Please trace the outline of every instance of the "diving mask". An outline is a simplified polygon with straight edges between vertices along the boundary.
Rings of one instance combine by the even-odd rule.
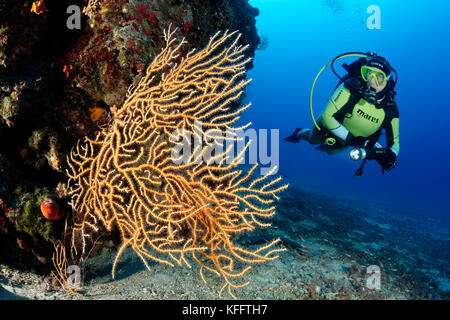
[[[368,82],[373,78],[378,86],[383,86],[389,78],[383,71],[377,68],[371,67],[366,65],[361,67],[361,73],[362,77],[365,82]]]

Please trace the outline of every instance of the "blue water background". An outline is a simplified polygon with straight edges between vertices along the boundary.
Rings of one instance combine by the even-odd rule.
[[[257,22],[258,34],[269,41],[267,48],[256,52],[254,67],[248,74],[253,80],[247,90],[247,100],[252,102],[252,108],[243,115],[242,122],[251,121],[256,129],[280,129],[280,139],[291,134],[296,127],[311,128],[313,124],[310,114],[309,99],[311,85],[318,71],[335,56],[348,51],[373,51],[387,58],[399,74],[396,99],[400,113],[400,143],[399,166],[382,176],[379,165],[372,161],[366,167],[363,177],[355,177],[354,173],[360,164],[350,160],[347,152],[332,156],[316,150],[306,142],[295,144],[280,141],[280,173],[301,186],[346,199],[360,199],[362,204],[367,201],[375,201],[392,205],[392,215],[404,208],[449,224],[450,176],[450,152],[448,130],[450,118],[450,100],[449,26],[450,2],[445,0],[416,1],[406,0],[379,0],[363,1],[341,0],[250,0],[250,4],[260,10]],[[318,80],[314,95],[314,111],[317,118],[323,109],[337,82],[329,66]],[[381,10],[381,30],[369,30],[366,24],[369,14],[365,12],[370,5],[378,5]],[[343,75],[342,62],[351,63],[351,58],[337,62],[336,70]],[[385,134],[379,141],[385,146]]]

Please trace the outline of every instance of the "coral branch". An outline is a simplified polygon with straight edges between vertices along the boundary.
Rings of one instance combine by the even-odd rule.
[[[121,108],[114,110],[111,125],[103,130],[94,140],[86,139],[73,150],[69,158],[69,193],[74,214],[74,238],[81,239],[84,253],[85,240],[100,224],[110,231],[115,224],[121,232],[122,245],[113,264],[113,276],[119,257],[127,246],[131,246],[148,267],[148,260],[191,267],[188,261],[190,255],[201,267],[201,276],[204,281],[202,269],[207,269],[223,277],[229,290],[247,285],[234,282],[249,270],[250,266],[237,271],[236,260],[249,265],[276,259],[275,253],[283,250],[275,248],[279,239],[253,251],[241,248],[233,242],[233,235],[271,225],[260,221],[275,215],[274,199],[287,185],[279,186],[280,178],[269,181],[269,174],[255,179],[253,175],[257,165],[246,173],[236,169],[245,149],[229,163],[224,162],[229,150],[216,154],[205,162],[197,161],[208,152],[208,145],[196,149],[187,163],[177,164],[170,151],[178,144],[173,135],[174,130],[181,129],[195,137],[202,138],[202,133],[195,126],[196,122],[209,129],[214,128],[218,133],[231,132],[227,139],[239,141],[237,132],[246,126],[235,128],[231,126],[249,105],[242,108],[234,108],[249,81],[245,79],[245,66],[250,60],[243,54],[247,47],[238,45],[239,35],[235,32],[216,33],[205,48],[197,52],[193,51],[181,59],[180,52],[185,39],[177,42],[171,29],[165,33],[166,46],[147,69],[147,73],[135,88],[130,88],[127,100]],[[213,135],[207,137],[220,145],[224,139]]]

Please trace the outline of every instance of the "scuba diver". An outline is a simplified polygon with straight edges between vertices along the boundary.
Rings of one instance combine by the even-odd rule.
[[[375,160],[382,166],[382,174],[386,170],[390,170],[398,164],[397,159],[399,151],[399,112],[394,99],[396,93],[394,89],[397,82],[397,73],[386,59],[374,53],[351,52],[340,55],[331,61],[320,71],[315,80],[330,63],[334,73],[340,80],[320,117],[316,123],[312,111],[312,88],[311,93],[311,112],[315,127],[311,129],[305,129],[297,128],[292,135],[283,140],[296,143],[305,140],[314,145],[320,144],[316,149],[325,151],[329,154],[335,154],[346,150],[349,146],[354,147],[350,154],[353,160],[364,160],[356,175],[361,175],[366,160]],[[335,72],[333,64],[336,60],[349,56],[359,56],[360,58],[349,65],[343,64],[348,74],[342,78]],[[377,143],[383,129],[385,130],[387,146],[383,148]]]

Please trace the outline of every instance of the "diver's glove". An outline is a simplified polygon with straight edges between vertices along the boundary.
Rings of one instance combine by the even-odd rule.
[[[366,150],[367,154],[366,158],[369,160],[375,160],[381,165],[383,169],[387,171],[390,170],[395,167],[398,163],[396,160],[397,156],[396,155],[391,149],[392,148],[377,148],[375,149],[371,148]]]
[[[366,137],[358,136],[354,136],[349,132],[347,136],[345,141],[347,145],[356,147],[361,148],[365,146],[367,139]]]

